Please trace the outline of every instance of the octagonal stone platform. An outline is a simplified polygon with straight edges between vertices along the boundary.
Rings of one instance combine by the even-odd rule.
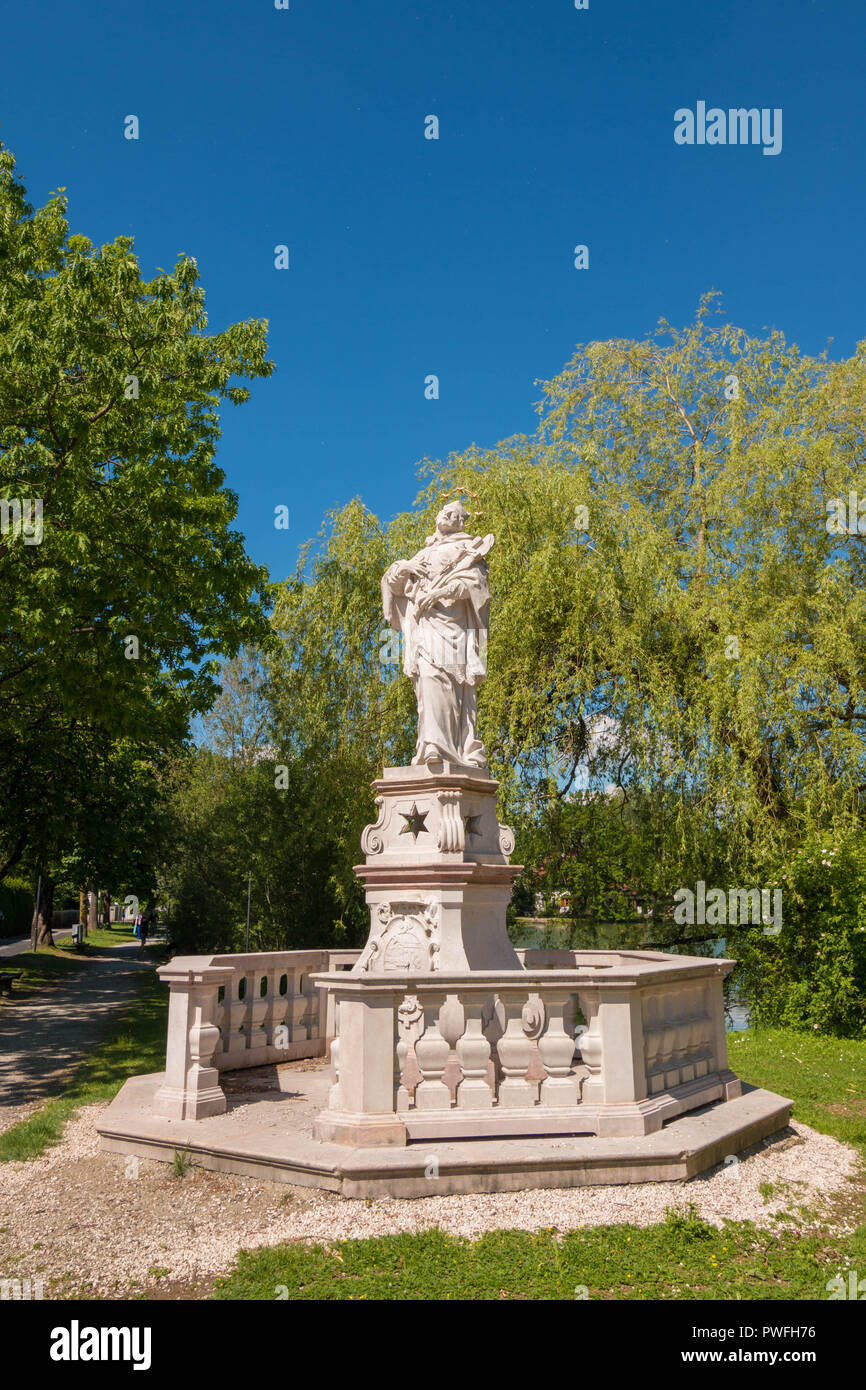
[[[625,1138],[602,1138],[591,1135],[412,1142],[401,1148],[351,1148],[313,1138],[313,1124],[326,1102],[331,1076],[322,1059],[256,1068],[224,1077],[227,1113],[193,1121],[159,1117],[152,1112],[155,1093],[165,1080],[161,1073],[129,1079],[103,1115],[98,1126],[103,1150],[171,1163],[176,1152],[186,1152],[191,1162],[205,1169],[333,1191],[349,1198],[383,1197],[412,1198],[457,1194],[690,1179],[787,1127],[793,1102],[764,1090],[744,1087],[742,1096],[681,1115],[652,1134]]]

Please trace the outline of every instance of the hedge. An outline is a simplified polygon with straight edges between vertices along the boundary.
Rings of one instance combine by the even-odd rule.
[[[34,897],[33,888],[25,880],[9,878],[0,883],[0,910],[3,914],[0,920],[0,937],[21,937],[30,933],[34,906]]]

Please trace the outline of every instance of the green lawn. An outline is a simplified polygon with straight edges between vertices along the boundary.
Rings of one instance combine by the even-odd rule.
[[[614,1225],[567,1233],[500,1231],[469,1241],[435,1230],[419,1235],[401,1235],[336,1243],[328,1249],[296,1243],[242,1253],[228,1278],[217,1281],[212,1297],[234,1300],[330,1300],[353,1299],[424,1300],[572,1300],[581,1298],[617,1300],[826,1299],[826,1283],[841,1269],[865,1267],[866,1243],[861,1237],[829,1245],[821,1235],[804,1237],[755,1228],[751,1223],[729,1223],[720,1231],[694,1217],[672,1214],[655,1226]]]
[[[18,975],[14,987],[15,991],[35,991],[62,980],[83,967],[83,959],[56,951],[41,949],[35,953],[27,952],[14,956],[0,959],[0,971],[8,971]],[[0,1000],[0,1008],[9,1007]]]
[[[163,1070],[165,1062],[167,991],[154,972],[142,971],[137,978],[138,997],[132,1005],[114,1017],[106,1026],[106,1038],[79,1067],[62,1093],[44,1104],[26,1120],[0,1134],[0,1162],[33,1158],[61,1140],[65,1124],[82,1105],[113,1097],[129,1076]],[[80,968],[80,962],[48,956],[54,963],[67,968]],[[41,961],[41,952],[33,959]]]
[[[866,1159],[866,1040],[841,1040],[777,1029],[767,1029],[728,1036],[730,1067],[745,1081],[795,1100],[794,1117],[823,1133],[830,1134],[857,1147]]]
[[[652,1227],[613,1225],[565,1233],[501,1231],[470,1242],[439,1231],[309,1246],[299,1242],[242,1253],[227,1276],[216,1283],[211,1297],[230,1300],[319,1299],[457,1300],[554,1299],[738,1300],[825,1300],[828,1281],[841,1271],[866,1268],[866,1215],[862,1184],[854,1184],[837,1199],[836,1209],[859,1227],[852,1236],[829,1236],[819,1215],[804,1209],[785,1215],[779,1195],[768,1189],[765,1199],[780,1212],[773,1227],[760,1229],[749,1222],[727,1223],[720,1231],[693,1215],[669,1212],[667,1220]],[[795,1116],[818,1130],[856,1145],[866,1158],[866,1041],[844,1042],[774,1029],[731,1037],[731,1067],[746,1080],[795,1099]],[[688,1196],[688,1187],[672,1191],[672,1203]]]
[[[132,923],[119,923],[114,926],[105,928],[101,926],[87,934],[84,940],[85,951],[115,946],[131,942],[138,944],[138,940],[135,936]],[[74,948],[71,937],[67,937],[58,942],[58,949],[73,954],[79,954],[81,948]]]

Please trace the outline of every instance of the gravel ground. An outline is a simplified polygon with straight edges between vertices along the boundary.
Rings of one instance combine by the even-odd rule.
[[[15,1105],[4,1105],[0,1110],[0,1134],[9,1128],[27,1119],[43,1103],[37,1100],[26,1103]]]
[[[813,1207],[846,1188],[846,1177],[859,1171],[855,1150],[799,1124],[753,1151],[732,1168],[719,1168],[687,1184],[664,1183],[405,1200],[351,1200],[309,1189],[193,1170],[178,1179],[168,1165],[141,1160],[135,1177],[133,1160],[100,1152],[95,1124],[105,1104],[87,1106],[67,1127],[63,1142],[35,1161],[0,1164],[0,1278],[43,1278],[47,1297],[85,1296],[128,1297],[137,1290],[163,1290],[168,1297],[206,1297],[212,1277],[226,1272],[239,1249],[296,1240],[332,1241],[438,1227],[469,1238],[497,1228],[566,1230],[622,1221],[646,1226],[663,1219],[667,1208],[693,1202],[705,1219],[719,1226],[725,1217],[771,1226],[774,1212],[805,1203]],[[822,1229],[845,1234],[851,1204],[842,1202],[822,1218]],[[768,1202],[758,1189],[767,1181],[777,1185]]]

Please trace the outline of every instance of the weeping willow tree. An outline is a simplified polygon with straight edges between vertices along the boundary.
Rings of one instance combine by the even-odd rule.
[[[864,786],[864,542],[851,493],[865,488],[866,347],[844,362],[805,356],[776,330],[755,338],[720,320],[713,295],[704,298],[693,324],[679,331],[663,321],[648,340],[595,342],[579,347],[560,375],[544,384],[535,434],[421,463],[423,490],[414,508],[383,527],[358,500],[328,518],[318,545],[304,554],[296,576],[279,588],[274,619],[284,641],[274,672],[274,701],[285,740],[339,772],[333,797],[364,808],[350,830],[370,811],[364,786],[384,762],[406,762],[411,757],[414,717],[411,687],[387,652],[378,581],[387,563],[422,544],[445,497],[460,494],[472,514],[470,528],[494,532],[489,675],[480,695],[480,729],[502,787],[503,811],[519,828],[518,854],[537,853],[549,830],[555,860],[569,825],[592,804],[616,809],[642,845],[637,894],[652,902],[697,877],[740,883],[775,870],[809,836],[843,836],[859,827]],[[835,498],[846,502],[845,525]]]

